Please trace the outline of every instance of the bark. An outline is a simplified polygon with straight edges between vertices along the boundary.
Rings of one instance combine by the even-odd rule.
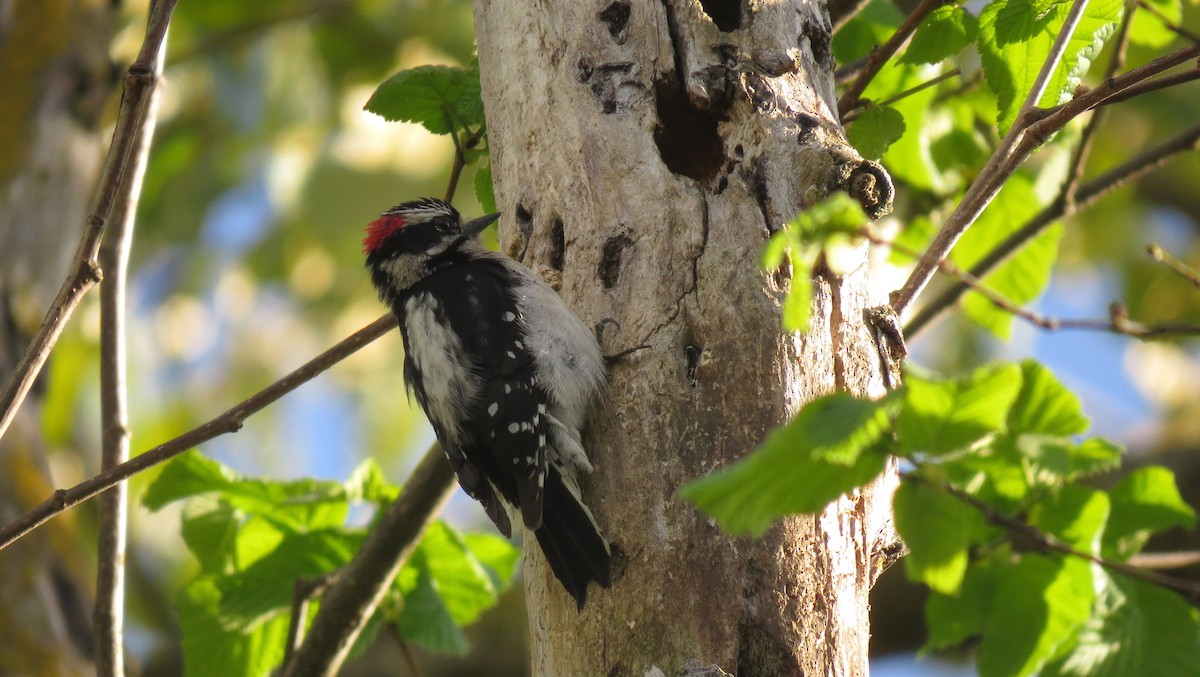
[[[66,275],[101,159],[100,115],[116,79],[107,52],[112,29],[112,7],[102,0],[0,0],[0,77],[6,95],[0,98],[0,384],[6,381]],[[0,674],[73,675],[91,672],[90,569],[73,520],[69,517],[0,554],[0,636],[5,637],[0,655]],[[0,522],[10,522],[53,491],[39,423],[39,400],[36,389],[0,442]]]
[[[885,300],[869,293],[865,249],[859,269],[842,277],[823,271],[816,276],[812,327],[804,337],[780,332],[780,309],[788,276],[763,274],[756,263],[765,240],[800,210],[834,189],[850,189],[876,214],[890,197],[885,173],[849,148],[835,114],[829,22],[821,3],[797,1],[606,0],[556,3],[476,0],[475,18],[496,194],[507,221],[501,229],[501,247],[553,283],[586,322],[597,324],[606,354],[646,345],[612,366],[607,404],[592,417],[586,440],[597,470],[585,485],[585,497],[617,550],[616,580],[611,591],[593,590],[582,613],[549,573],[536,547],[527,550],[525,571],[535,675],[674,675],[709,664],[739,675],[866,674],[868,593],[881,552],[896,542],[889,525],[890,480],[834,503],[821,516],[786,518],[759,540],[732,537],[675,495],[682,483],[742,457],[809,399],[837,388],[878,396],[884,391],[875,350],[861,312]]]

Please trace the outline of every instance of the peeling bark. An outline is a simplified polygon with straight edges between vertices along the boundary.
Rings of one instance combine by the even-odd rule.
[[[613,589],[593,592],[581,614],[550,574],[536,549],[527,550],[525,573],[535,675],[721,674],[758,675],[866,674],[868,591],[884,548],[894,543],[888,510],[892,481],[839,500],[819,516],[785,519],[759,540],[732,537],[674,494],[686,481],[743,457],[809,399],[837,388],[878,396],[885,390],[863,310],[885,300],[869,293],[865,248],[859,269],[845,276],[817,275],[811,329],[804,337],[780,332],[780,307],[789,279],[763,273],[756,264],[766,238],[802,209],[834,190],[849,190],[871,210],[891,200],[885,173],[852,150],[836,117],[828,20],[822,3],[801,1],[631,0],[550,3],[476,0],[475,15],[496,193],[507,222],[501,229],[502,248],[553,282],[585,321],[602,327],[603,350],[610,355],[645,345],[612,366],[607,404],[593,415],[586,441],[597,471],[584,485],[585,496],[618,553]]]

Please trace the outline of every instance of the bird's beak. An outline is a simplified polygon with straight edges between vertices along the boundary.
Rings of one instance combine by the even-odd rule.
[[[488,226],[500,217],[502,213],[496,212],[478,218],[463,224],[463,232],[468,237],[476,237]]]

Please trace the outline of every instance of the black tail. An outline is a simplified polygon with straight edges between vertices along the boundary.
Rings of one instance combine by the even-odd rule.
[[[565,588],[576,600],[580,611],[585,604],[588,581],[596,581],[601,587],[608,588],[611,584],[611,554],[608,544],[591,515],[578,496],[567,487],[556,467],[552,466],[547,470],[542,524],[534,533],[552,571]]]

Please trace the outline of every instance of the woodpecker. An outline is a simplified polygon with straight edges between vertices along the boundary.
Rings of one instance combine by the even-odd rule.
[[[605,382],[604,362],[595,338],[553,290],[522,265],[477,243],[476,236],[500,216],[496,213],[467,222],[445,201],[428,198],[397,204],[368,225],[363,245],[367,265],[379,297],[398,318],[405,351],[404,373],[407,386],[425,412],[466,494],[479,501],[500,532],[509,538],[516,515],[535,536],[555,576],[583,609],[589,581],[611,586],[611,549],[580,496],[578,477],[592,470],[579,433]]]

